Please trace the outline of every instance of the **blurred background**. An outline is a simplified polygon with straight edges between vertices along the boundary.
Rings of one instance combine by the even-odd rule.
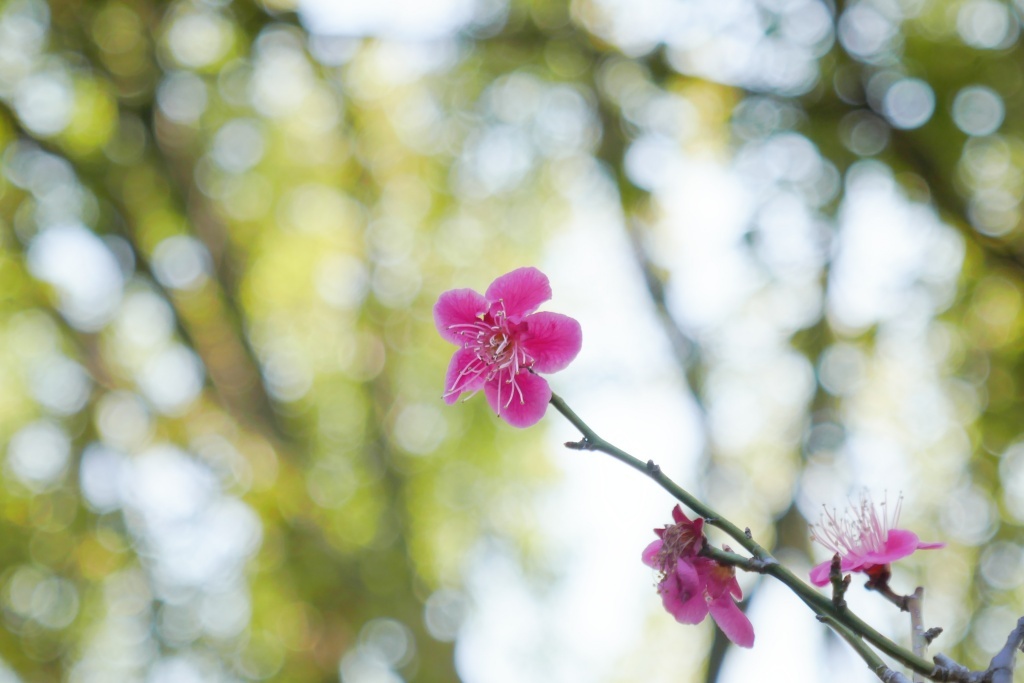
[[[1024,611],[1024,443],[1021,439],[1024,112],[1023,3],[994,0],[375,0],[51,0],[0,0],[0,681],[180,683],[263,680],[352,683],[705,681],[874,679],[788,592],[741,576],[758,639],[753,651],[733,651],[709,623],[680,627],[663,610],[641,553],[674,504],[663,491],[604,456],[561,448],[578,435],[553,410],[538,427],[518,431],[497,420],[480,397],[449,408],[440,399],[450,347],[435,335],[430,310],[441,290],[486,285],[515,266],[537,265],[550,275],[555,296],[548,308],[582,321],[583,353],[550,383],[603,437],[661,466],[802,572],[825,555],[808,544],[808,524],[862,492],[903,501],[903,526],[949,546],[899,564],[892,583],[902,593],[926,585],[926,625],[946,628],[934,648],[982,668]],[[887,604],[858,588],[848,597],[879,629],[907,643],[909,624]]]

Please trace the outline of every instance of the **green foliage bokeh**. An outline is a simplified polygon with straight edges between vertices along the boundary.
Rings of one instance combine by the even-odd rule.
[[[793,47],[803,66],[782,61],[751,76],[724,77],[696,58],[729,32],[725,19],[694,47],[673,47],[666,35],[631,43],[618,30],[631,24],[619,5],[596,0],[477,3],[478,15],[458,33],[432,42],[312,35],[286,2],[4,0],[0,5],[0,437],[7,447],[0,497],[0,657],[25,680],[129,681],[181,657],[216,680],[329,681],[364,649],[400,643],[390,665],[408,681],[456,681],[452,642],[465,605],[460,593],[466,557],[484,537],[511,540],[528,563],[538,525],[522,493],[552,477],[536,430],[510,434],[479,399],[445,411],[440,386],[450,351],[435,335],[430,306],[445,288],[475,286],[538,258],[571,211],[568,186],[589,169],[609,181],[649,295],[684,376],[700,406],[709,401],[715,344],[684,331],[665,296],[675,274],[657,248],[671,231],[656,189],[629,163],[634,144],[650,135],[682,154],[727,161],[784,136],[808,142],[822,173],[792,190],[833,236],[849,178],[870,159],[888,169],[902,198],[936,209],[965,252],[954,292],[930,329],[947,344],[942,380],[964,415],[965,454],[938,463],[929,509],[985,520],[928,577],[967,616],[943,647],[975,666],[988,657],[975,634],[1024,606],[1024,584],[999,566],[1019,566],[1024,518],[1024,457],[1013,446],[1020,439],[1021,325],[1024,72],[1019,37],[1021,5],[985,0],[961,2],[750,2],[761,40]],[[805,467],[822,465],[815,444],[844,419],[844,397],[816,381],[790,441],[753,447],[741,458],[709,443],[707,473],[747,477],[759,503],[740,510],[763,516],[750,524],[785,552],[807,554],[806,523],[795,501]],[[879,345],[878,328],[848,329],[822,306],[788,332],[783,344],[812,369],[837,345],[871,356]],[[935,108],[926,122],[910,125],[885,87],[926,82]],[[182,544],[176,524],[197,531],[214,518],[242,539],[217,552]],[[168,496],[165,513],[138,496],[149,476]],[[754,227],[746,237],[753,267],[770,279]],[[815,283],[823,301],[829,287],[830,246]],[[993,92],[1003,110],[993,130],[982,130],[993,106]],[[717,642],[706,675],[717,676],[724,644]],[[709,2],[676,2],[715,15]],[[189,476],[180,498],[172,478]]]

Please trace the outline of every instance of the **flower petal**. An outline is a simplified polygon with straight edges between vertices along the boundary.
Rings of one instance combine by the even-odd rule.
[[[920,542],[919,538],[914,532],[892,528],[888,533],[883,550],[863,554],[864,560],[873,564],[888,564],[910,555],[917,549]]]
[[[534,360],[533,368],[538,372],[551,373],[564,369],[580,352],[582,341],[582,333],[580,325],[575,319],[558,313],[541,312],[527,316],[522,323],[527,327],[519,340],[519,344]]]
[[[523,267],[499,277],[489,286],[485,294],[486,300],[492,304],[502,300],[507,318],[516,321],[536,310],[540,304],[550,299],[552,294],[548,278],[538,269],[531,267]]]
[[[865,571],[869,568],[879,563],[864,556],[852,555],[848,555],[842,558],[840,569],[841,573]]]
[[[552,393],[547,381],[541,377],[528,372],[522,372],[516,375],[505,373],[485,383],[484,388],[488,403],[498,415],[512,426],[521,428],[531,426],[539,421],[544,415]]]
[[[701,582],[707,595],[711,598],[715,598],[732,593],[738,598],[742,597],[742,592],[735,577],[735,570],[731,567],[710,559],[698,556],[690,560],[697,570]]]
[[[754,631],[750,621],[727,593],[708,602],[708,608],[712,617],[731,642],[742,647],[749,648],[753,646],[754,640]]]
[[[451,360],[446,374],[444,399],[447,404],[453,404],[457,401],[461,393],[476,391],[484,387],[485,378],[487,367],[477,356],[473,350],[463,348],[456,351]]]
[[[812,584],[819,586],[826,586],[830,581],[831,566],[832,560],[830,559],[813,567],[809,573]],[[867,562],[864,558],[859,556],[848,555],[841,558],[840,571],[843,574],[850,572],[862,571],[866,565],[872,565],[878,563],[871,562]]]
[[[738,600],[742,598],[743,596],[742,590],[739,584],[737,579],[733,576],[727,585],[728,593],[734,598]]]
[[[434,321],[440,335],[448,342],[462,346],[467,337],[459,335],[459,327],[453,329],[452,326],[473,324],[488,310],[487,300],[480,294],[471,289],[453,289],[441,294],[433,309]]]
[[[830,575],[831,559],[815,566],[811,569],[809,574],[811,582],[816,586],[826,586],[830,581]]]
[[[695,552],[701,550],[706,543],[706,539],[702,539],[704,522],[706,521],[701,517],[697,517],[693,520],[688,520],[692,532],[699,540],[695,547]]]
[[[675,523],[678,524],[686,523],[690,522],[689,518],[686,515],[679,504],[676,504],[672,510],[672,516]]]
[[[941,542],[919,542],[917,548],[918,549],[936,549],[945,547],[947,543]]]
[[[656,569],[661,569],[660,564],[656,561],[658,555],[661,551],[664,544],[662,540],[658,539],[650,543],[645,549],[642,554],[642,560],[646,565]]]
[[[669,572],[659,586],[664,607],[679,623],[690,624],[700,623],[707,616],[708,607],[697,571],[691,564],[680,559],[677,563],[674,571]]]

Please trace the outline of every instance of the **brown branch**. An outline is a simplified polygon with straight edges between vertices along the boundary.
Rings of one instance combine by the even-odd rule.
[[[901,595],[892,590],[888,583],[888,573],[882,579],[869,581],[865,584],[865,588],[878,593],[888,601],[894,605],[901,611],[909,611],[910,608],[909,603],[912,596]]]
[[[639,223],[635,219],[628,222],[626,234],[630,241],[635,264],[640,271],[650,300],[655,309],[655,314],[669,344],[676,364],[683,376],[702,415],[706,414],[706,408],[701,391],[700,371],[702,354],[699,344],[691,335],[687,334],[669,309],[666,293],[666,278],[651,256]]]

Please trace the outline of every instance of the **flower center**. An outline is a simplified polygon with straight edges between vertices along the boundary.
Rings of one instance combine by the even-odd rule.
[[[500,301],[473,323],[455,324],[448,326],[464,339],[463,348],[472,350],[477,358],[464,366],[447,395],[458,393],[481,378],[485,383],[498,379],[498,405],[506,409],[517,396],[521,404],[526,402],[518,382],[518,375],[524,370],[530,370],[535,359],[524,350],[519,342],[519,338],[526,330],[526,323],[512,323],[508,319],[503,302]],[[506,387],[509,393],[505,398]]]
[[[830,551],[845,556],[862,556],[868,553],[883,551],[890,531],[897,525],[901,509],[902,495],[898,499],[891,512],[885,498],[877,507],[869,497],[863,496],[858,507],[849,509],[841,518],[834,510],[825,509],[819,522],[812,527],[811,538]]]
[[[702,548],[704,540],[703,533],[696,533],[693,524],[674,524],[665,528],[662,537],[663,544],[658,556],[658,561],[664,571],[671,571],[680,557],[697,555]]]

